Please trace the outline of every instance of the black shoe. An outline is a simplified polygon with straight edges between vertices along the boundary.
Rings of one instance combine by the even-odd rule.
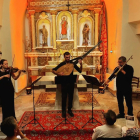
[[[125,118],[125,115],[121,114],[119,114],[115,117],[118,119],[121,118]]]
[[[129,116],[133,116],[133,114],[128,114]]]
[[[67,112],[69,113],[68,114],[72,117],[74,117],[74,115],[71,110]]]
[[[66,111],[62,111],[62,117],[65,118],[66,118]]]

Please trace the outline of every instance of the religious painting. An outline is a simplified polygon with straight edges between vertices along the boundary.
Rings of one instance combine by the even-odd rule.
[[[67,16],[63,15],[61,19],[61,32],[62,38],[60,39],[64,40],[68,40],[67,35],[68,24],[67,20]]]
[[[57,40],[72,40],[73,38],[73,34],[72,23],[73,19],[72,21],[72,16],[70,12],[66,11],[60,11],[62,12],[58,13],[57,18]]]
[[[57,41],[56,43],[57,49],[60,55],[59,57],[59,61],[64,61],[64,53],[67,51],[71,53],[73,51],[74,45],[74,41]]]

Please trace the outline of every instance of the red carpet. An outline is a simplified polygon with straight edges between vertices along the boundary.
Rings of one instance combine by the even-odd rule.
[[[79,129],[76,129],[73,125],[69,124],[63,124],[59,125],[56,129],[53,128],[57,125],[63,120],[64,120],[61,116],[61,111],[36,111],[36,118],[39,122],[45,129],[44,131],[39,124],[29,124],[22,129],[23,126],[29,122],[34,118],[33,113],[32,111],[26,111],[23,115],[19,123],[19,126],[22,131],[26,134],[26,136],[32,140],[62,140],[66,139],[71,140],[91,140],[91,137],[93,132],[93,128],[100,125],[98,122],[97,124],[95,120],[94,122],[96,123],[88,123],[83,129],[82,127],[89,119],[91,116],[91,110],[74,110],[73,112],[75,116],[73,118],[71,117],[67,114],[67,119]],[[104,124],[105,122],[103,115],[103,111],[101,110],[94,110],[93,115],[94,113],[94,118],[100,122],[100,123]]]

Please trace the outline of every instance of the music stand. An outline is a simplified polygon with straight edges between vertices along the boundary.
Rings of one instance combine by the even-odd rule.
[[[100,122],[96,120],[93,116],[93,109],[94,107],[93,107],[93,85],[100,86],[100,84],[96,77],[88,76],[87,75],[82,75],[86,81],[87,83],[90,83],[92,85],[92,116],[89,120],[82,128],[88,123],[94,123],[93,120],[94,120],[102,125]],[[91,120],[92,120],[92,121]],[[90,122],[91,121],[91,122]]]
[[[63,85],[61,84],[73,83],[71,84],[76,83],[77,75],[73,75],[71,76],[56,76],[55,79],[55,84],[60,84]],[[60,124],[72,124],[75,128],[79,129],[77,127],[68,120],[67,120],[66,116],[65,119],[59,123],[59,124],[54,127],[54,129],[60,125]],[[68,83],[68,81],[69,81],[69,82]],[[65,123],[63,123],[63,122],[64,122]],[[68,122],[69,123],[67,123],[67,122]]]
[[[22,127],[23,129],[26,125],[31,124],[39,124],[44,130],[44,128],[38,121],[35,117],[35,111],[34,98],[35,98],[34,95],[34,84],[42,78],[42,76],[40,77],[33,82],[29,87],[32,87],[33,91],[33,106],[34,114],[34,118],[32,120]],[[30,122],[35,121],[32,123]]]

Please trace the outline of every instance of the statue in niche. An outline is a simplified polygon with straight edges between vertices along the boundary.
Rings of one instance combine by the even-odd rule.
[[[82,31],[83,35],[83,41],[82,45],[88,45],[89,35],[89,29],[90,31],[88,24],[85,24]]]
[[[44,24],[42,29],[40,29],[40,31],[42,34],[42,45],[44,46],[48,46],[47,40],[48,36],[48,32]]]
[[[67,40],[68,39],[67,36],[67,24],[68,26],[67,17],[65,16],[62,17],[61,26],[61,31],[62,39],[65,40],[63,39]]]

